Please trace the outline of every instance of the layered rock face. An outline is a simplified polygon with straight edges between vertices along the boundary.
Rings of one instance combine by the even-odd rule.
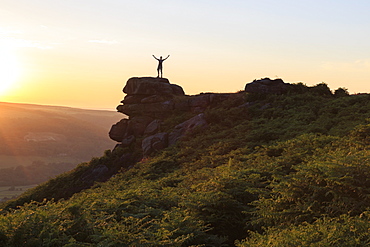
[[[177,96],[181,96],[185,95],[183,89],[177,85],[169,83],[168,79],[164,78],[157,78],[147,77],[139,78],[135,77],[128,80],[126,85],[122,91],[127,94],[122,103],[124,104],[117,107],[118,111],[133,117],[143,115],[154,118],[162,118],[173,109],[173,102],[170,100]]]
[[[117,141],[119,147],[127,147],[132,146],[139,147],[144,158],[154,152],[175,144],[181,137],[192,131],[196,128],[203,128],[207,126],[207,122],[203,112],[208,108],[216,105],[220,102],[232,97],[233,93],[208,93],[191,96],[185,95],[184,90],[179,86],[175,84],[171,84],[166,78],[140,77],[135,77],[128,80],[123,90],[126,95],[117,108],[118,111],[128,116],[112,126],[109,135],[112,140]],[[245,92],[250,93],[267,93],[280,94],[287,91],[291,84],[285,83],[280,79],[271,80],[268,77],[245,84]],[[175,126],[171,131],[165,132],[161,129],[164,120],[176,112],[192,112],[193,117]]]
[[[205,109],[220,101],[228,98],[231,94],[202,94],[194,96],[186,96],[181,86],[169,83],[168,79],[162,78],[143,77],[139,78],[135,77],[128,80],[123,90],[126,95],[117,108],[118,111],[128,116],[112,126],[109,135],[111,139],[118,142],[120,147],[127,147],[134,144],[139,147],[141,140],[141,148],[144,157],[150,155],[152,152],[160,150],[176,143],[177,140],[195,128],[201,128],[207,126],[207,122],[203,113]],[[178,125],[170,132],[162,132],[161,127],[164,119],[176,111],[187,112],[192,112],[195,116]]]

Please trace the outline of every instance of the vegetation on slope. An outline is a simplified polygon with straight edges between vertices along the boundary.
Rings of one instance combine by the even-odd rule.
[[[0,245],[5,246],[239,246],[364,246],[370,243],[369,227],[370,183],[369,160],[370,126],[368,122],[370,106],[369,95],[347,95],[344,89],[337,89],[334,96],[324,83],[310,88],[298,83],[284,95],[264,95],[237,93],[229,100],[205,112],[209,123],[208,127],[188,135],[175,145],[138,163],[130,169],[126,169],[104,182],[74,195],[66,193],[84,181],[78,176],[85,169],[100,165],[115,166],[125,150],[107,151],[104,156],[93,160],[28,192],[18,200],[4,205],[4,209],[0,218]]]

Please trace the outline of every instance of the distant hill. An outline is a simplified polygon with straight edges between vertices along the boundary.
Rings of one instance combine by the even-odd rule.
[[[369,246],[370,239],[370,94],[351,95],[344,89],[338,89],[332,92],[324,82],[309,88],[302,83],[291,84],[265,78],[246,85],[245,90],[231,94],[163,95],[167,88],[169,93],[174,87],[154,79],[136,80],[126,87],[127,95],[119,109],[130,116],[113,127],[109,134],[121,144],[113,150],[105,152],[103,156],[95,158],[24,193],[17,199],[3,204],[0,213],[0,245],[5,246],[214,246],[274,246]]]
[[[8,103],[0,103],[0,155],[21,156],[62,157],[72,157],[78,159],[89,159],[93,156],[101,155],[102,151],[111,147],[115,144],[109,139],[108,134],[111,124],[123,117],[123,115],[112,111],[79,109],[66,107]]]
[[[90,110],[56,106],[10,103],[0,102],[0,169],[8,168],[11,169],[20,166],[28,166],[37,164],[37,173],[42,174],[43,166],[47,167],[50,163],[55,168],[48,167],[47,170],[52,170],[55,172],[43,174],[44,180],[52,175],[56,175],[73,167],[80,162],[89,160],[92,157],[102,155],[103,151],[114,147],[115,143],[109,139],[108,134],[110,128],[113,123],[124,117],[122,114],[112,111],[102,110]],[[24,181],[21,176],[17,179],[9,177],[5,172],[0,170],[0,185],[3,185],[2,175],[6,177],[8,181]]]
[[[25,113],[25,110],[34,116],[36,114],[43,112],[46,114],[51,114],[55,115],[58,114],[71,117],[82,120],[86,121],[95,125],[100,126],[109,130],[113,122],[123,117],[122,114],[118,113],[115,111],[105,110],[85,109],[60,106],[41,105],[33,104],[14,103],[0,102],[0,109],[1,115],[7,113],[10,117],[12,113],[19,116],[19,112]]]

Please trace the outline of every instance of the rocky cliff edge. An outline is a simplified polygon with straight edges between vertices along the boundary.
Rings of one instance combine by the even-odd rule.
[[[118,111],[128,116],[112,126],[109,135],[111,139],[118,142],[117,147],[141,146],[143,157],[149,156],[152,152],[160,150],[174,144],[182,137],[196,128],[202,128],[208,125],[203,112],[208,108],[214,106],[235,94],[236,93],[208,93],[191,96],[185,95],[183,88],[178,85],[170,83],[168,79],[164,78],[142,77],[135,77],[128,80],[123,90],[126,95],[117,108]],[[279,94],[285,92],[291,84],[285,83],[280,79],[273,80],[265,78],[245,84],[245,92],[275,93]],[[163,120],[178,112],[190,112],[193,117],[179,124],[170,131],[162,131]]]
[[[206,127],[207,123],[203,113],[207,108],[212,106],[223,100],[227,99],[231,94],[223,93],[222,94],[212,93],[203,94],[192,96],[185,95],[184,91],[181,86],[170,83],[166,78],[140,77],[142,78],[135,77],[128,80],[123,90],[126,95],[117,108],[118,111],[128,116],[112,126],[109,135],[111,139],[118,142],[117,147],[125,148],[134,145],[140,145],[143,153],[143,157],[150,155],[152,152],[160,150],[176,143],[182,136],[196,128]],[[177,112],[186,112],[193,113],[191,118],[181,123],[169,132],[162,132],[163,120]]]

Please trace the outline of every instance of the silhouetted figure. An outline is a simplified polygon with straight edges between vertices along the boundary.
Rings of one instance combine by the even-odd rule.
[[[163,76],[163,70],[162,72],[163,66],[163,61],[164,61],[171,55],[169,55],[165,58],[163,60],[161,55],[159,59],[157,58],[153,55],[152,56],[157,60],[158,60],[159,63],[158,64],[157,70],[158,76],[156,76],[162,78]]]

